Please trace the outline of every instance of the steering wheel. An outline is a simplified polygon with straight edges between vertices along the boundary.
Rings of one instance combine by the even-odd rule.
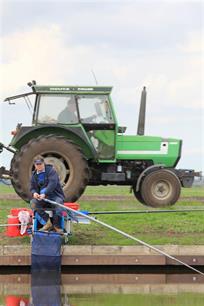
[[[80,120],[84,123],[97,123],[96,120],[97,116],[96,115],[92,115],[92,116],[85,118],[84,118]]]

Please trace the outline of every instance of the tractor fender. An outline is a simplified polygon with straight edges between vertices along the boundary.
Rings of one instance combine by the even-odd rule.
[[[17,134],[12,140],[12,141],[10,145],[18,150],[25,144],[29,142],[32,138],[36,138],[40,135],[49,135],[62,136],[69,140],[73,143],[79,146],[81,150],[86,158],[87,159],[96,159],[97,157],[97,153],[91,142],[84,131],[80,126],[76,127],[68,127],[52,125],[48,125],[50,126],[35,126],[37,127],[30,126],[26,127],[26,126],[20,128],[20,129]]]
[[[152,165],[148,167],[142,172],[141,173],[138,178],[136,185],[136,192],[140,191],[139,190],[140,184],[142,179],[145,175],[158,169],[161,169],[165,167],[165,165],[163,164],[155,164],[157,165]]]

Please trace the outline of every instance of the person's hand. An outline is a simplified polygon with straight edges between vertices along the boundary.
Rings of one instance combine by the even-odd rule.
[[[45,198],[45,194],[40,194],[39,197],[40,201],[41,200]]]
[[[38,199],[40,195],[38,193],[34,193],[33,196],[34,199]]]

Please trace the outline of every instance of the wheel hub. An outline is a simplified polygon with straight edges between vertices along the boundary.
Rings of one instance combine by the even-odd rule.
[[[159,199],[164,199],[168,197],[172,190],[172,187],[170,183],[166,181],[159,181],[155,183],[152,188],[152,192],[155,197]]]
[[[45,157],[45,163],[53,165],[53,166],[58,174],[60,178],[60,182],[64,185],[67,180],[67,175],[69,174],[69,170],[66,166],[64,161],[63,158],[59,158],[52,156],[49,156]]]

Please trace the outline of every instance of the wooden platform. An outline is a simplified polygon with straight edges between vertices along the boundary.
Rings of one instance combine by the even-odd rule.
[[[62,247],[62,266],[103,266],[101,265],[110,266],[150,266],[148,265],[157,266],[163,266],[170,265],[179,266],[179,263],[176,262],[161,255],[150,249],[143,246],[71,246],[67,245]],[[31,246],[7,245],[5,246],[0,246],[0,266],[30,266],[31,262]],[[157,246],[158,248],[190,265],[197,266],[204,266],[204,246],[178,246],[175,245],[171,246]]]

